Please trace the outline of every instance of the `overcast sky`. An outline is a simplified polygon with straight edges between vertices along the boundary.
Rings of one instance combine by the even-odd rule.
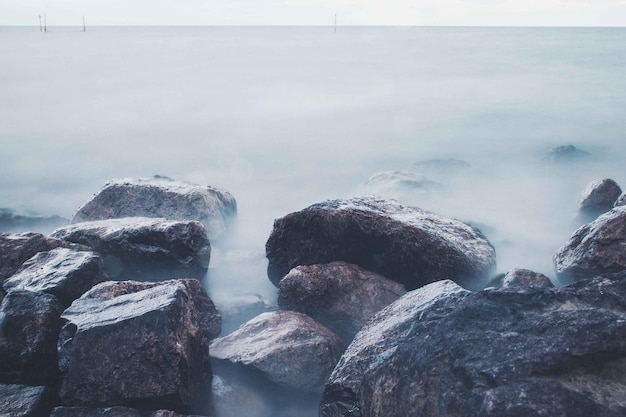
[[[46,13],[49,25],[82,25],[82,15],[90,25],[328,25],[332,23],[336,12],[339,25],[472,25],[537,26],[624,26],[626,22],[626,0],[0,0],[0,25],[38,25],[38,15]]]

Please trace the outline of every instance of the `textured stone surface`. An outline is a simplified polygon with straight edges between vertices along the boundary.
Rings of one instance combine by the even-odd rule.
[[[555,271],[560,282],[567,283],[601,274],[626,270],[626,205],[615,208],[599,217],[591,223],[584,225],[574,232],[572,236],[557,252],[554,257]]]
[[[549,288],[554,286],[548,277],[542,274],[526,269],[516,269],[509,270],[505,275],[503,279],[502,286],[504,288],[517,288],[522,289],[532,287],[540,287]]]
[[[106,273],[111,279],[122,280],[156,280],[176,278],[201,278],[206,272],[210,259],[210,244],[202,224],[195,221],[171,221],[163,219],[134,217],[80,223],[58,229],[52,235],[53,237],[89,246],[102,256]]]
[[[60,395],[63,405],[98,407],[121,405],[132,407],[154,409],[164,408],[183,413],[203,413],[206,409],[205,400],[210,389],[211,375],[209,353],[209,340],[217,336],[220,330],[220,317],[199,281],[190,279],[149,283],[133,281],[101,283],[78,299],[62,315],[63,325],[59,338],[59,364],[62,376]]]
[[[205,227],[211,239],[220,237],[225,231],[230,220],[236,213],[236,202],[232,195],[227,192],[213,187],[196,185],[175,180],[165,177],[156,176],[151,178],[135,178],[115,179],[108,181],[91,200],[81,207],[71,219],[71,223],[129,217],[149,217],[166,218],[172,220],[193,220],[201,222]]]
[[[40,252],[24,263],[14,275],[5,281],[3,287],[8,292],[15,290],[24,290],[49,293],[57,297],[64,307],[68,307],[73,301],[95,285],[107,279],[100,256],[90,251],[77,251],[65,248],[57,248],[46,252]]]
[[[13,384],[42,385],[54,386],[57,382],[58,375],[56,346],[59,333],[61,306],[57,299],[51,294],[17,290],[10,293],[5,297],[0,306],[0,382]]]
[[[47,237],[39,233],[30,233],[24,233],[12,234],[0,233],[0,284],[7,278],[14,274],[24,262],[39,252],[48,251],[58,247],[73,248],[77,250],[84,250],[89,249],[84,246],[71,243],[61,240]]]
[[[278,305],[281,309],[297,311],[308,315],[341,337],[346,345],[350,343],[354,336],[371,316],[394,301],[406,292],[403,286],[380,275],[363,269],[357,266],[343,262],[332,262],[334,263],[295,267],[279,283]]]
[[[269,261],[268,276],[275,285],[295,266],[343,261],[355,264],[401,283],[408,289],[413,289],[441,279],[452,279],[469,288],[483,288],[495,267],[495,251],[488,241],[475,229],[458,221],[441,217],[431,213],[403,206],[392,200],[384,200],[373,197],[357,197],[346,200],[333,200],[315,204],[301,211],[289,214],[276,220],[271,234],[266,244],[266,253]]]
[[[612,209],[622,191],[618,184],[612,179],[605,178],[591,182],[587,187],[581,196],[579,208],[579,218],[584,222],[594,221],[598,216]]]
[[[119,406],[114,407],[100,408],[78,407],[56,407],[53,411],[50,417],[186,417],[171,410],[158,410],[156,411],[137,409]]]
[[[310,392],[321,392],[325,381],[335,365],[342,351],[342,343],[339,337],[304,314],[291,311],[277,311],[264,313],[242,325],[239,329],[228,335],[215,340],[211,344],[211,355],[214,359],[250,369],[250,374],[260,374],[267,380],[280,386],[299,391]]]
[[[4,385],[0,384],[0,416],[5,417],[49,417],[56,398],[53,388],[41,386],[12,385]]]
[[[435,283],[409,293],[374,316],[356,337],[329,378],[321,403],[321,416],[451,417],[592,416],[616,417],[626,415],[626,274],[622,273],[579,282],[563,288],[535,288],[521,292],[514,289],[488,289],[471,294],[449,281]]]

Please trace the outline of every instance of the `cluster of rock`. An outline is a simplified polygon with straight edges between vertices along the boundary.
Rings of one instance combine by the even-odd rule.
[[[4,295],[0,315],[0,335],[12,335],[0,339],[0,391],[0,409],[26,416],[175,416],[187,414],[264,417],[311,416],[343,416],[548,416],[626,416],[626,206],[617,206],[579,229],[554,257],[557,279],[570,285],[557,288],[547,276],[520,268],[495,277],[495,249],[477,229],[460,222],[373,196],[356,198],[325,201],[277,219],[266,244],[269,280],[278,288],[278,310],[260,314],[220,338],[221,317],[199,280],[182,278],[149,283],[150,270],[132,264],[145,248],[147,264],[165,262],[165,267],[190,273],[208,262],[209,243],[186,230],[206,230],[203,223],[193,220],[137,219],[137,225],[152,222],[145,235],[122,220],[94,220],[79,234],[76,223],[53,234],[71,242],[45,237],[3,235],[1,247],[19,246],[2,266]],[[110,281],[113,272],[125,278],[136,273],[142,280]]]
[[[106,416],[175,417],[181,415],[212,415],[210,396],[212,376],[208,344],[221,333],[221,317],[200,281],[209,266],[210,245],[205,222],[217,233],[235,211],[234,199],[225,192],[159,178],[109,182],[104,188],[105,194],[115,189],[119,196],[104,198],[99,194],[73,217],[83,221],[55,230],[50,238],[36,233],[0,234],[0,414],[10,416]],[[120,191],[120,183],[128,185],[127,194]],[[98,220],[88,217],[91,212]],[[156,217],[166,216],[176,220]]]

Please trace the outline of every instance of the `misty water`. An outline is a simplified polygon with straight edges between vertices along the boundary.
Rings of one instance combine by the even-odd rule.
[[[267,278],[264,246],[275,218],[327,199],[375,193],[479,226],[496,248],[499,273],[514,267],[534,269],[554,279],[552,256],[574,231],[579,195],[590,181],[608,176],[626,187],[623,163],[626,152],[626,29],[578,28],[447,28],[339,27],[336,34],[331,27],[161,27],[53,28],[43,34],[36,28],[0,28],[0,208],[68,218],[110,178],[161,176],[224,188],[238,199],[238,219],[228,239],[214,244],[206,286],[219,306],[235,293],[259,295],[269,303],[275,302],[275,290]],[[435,187],[407,188],[366,184],[373,174],[388,171],[413,172],[418,161],[453,158],[466,162],[464,169],[428,169],[415,173],[437,183]],[[569,143],[590,154],[589,159],[556,164],[544,158],[551,148]]]

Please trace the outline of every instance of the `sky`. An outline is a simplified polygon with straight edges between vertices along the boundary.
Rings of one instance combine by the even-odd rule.
[[[503,26],[624,26],[626,22],[626,0],[87,0],[0,0],[0,25],[38,25],[38,15],[46,14],[49,25],[82,25],[82,15],[89,25],[332,25],[336,14],[338,25],[381,25],[404,26],[420,25]]]

